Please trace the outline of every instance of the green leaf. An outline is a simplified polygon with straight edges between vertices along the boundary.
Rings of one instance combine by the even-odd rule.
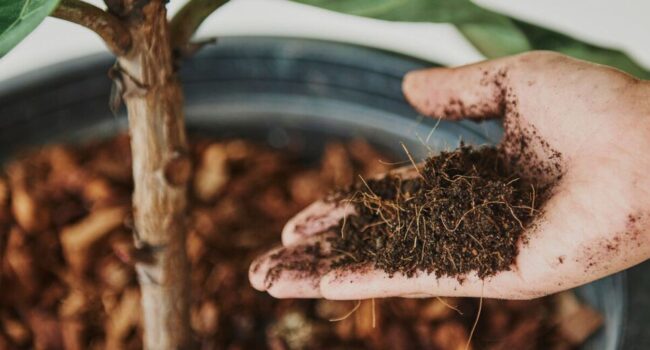
[[[484,9],[466,0],[296,0],[298,2],[338,12],[384,20],[410,22],[425,22],[448,23],[457,25],[460,31],[487,57],[498,57],[526,51],[531,49],[526,37],[509,18]]]
[[[489,58],[501,57],[535,49],[557,51],[578,58],[615,67],[638,77],[650,79],[650,73],[641,67],[620,51],[608,49],[585,43],[562,34],[536,26],[517,21],[482,8],[466,0],[294,0],[298,2],[348,14],[393,21],[450,23],[456,25],[463,35],[482,53]]]
[[[484,10],[472,4],[466,0],[296,0],[298,2],[334,11],[360,16],[379,19],[395,21],[422,22],[439,22],[452,23],[465,22],[480,19]]]
[[[2,0],[0,3],[0,58],[8,52],[38,26],[43,20],[47,16],[55,9],[60,0]]]
[[[571,37],[551,30],[519,21],[513,22],[524,32],[534,49],[543,50],[550,50],[563,53],[573,57],[617,68],[639,78],[650,79],[650,73],[635,62],[622,52],[593,45],[582,42]]]
[[[456,25],[460,32],[484,55],[489,58],[501,57],[511,55],[528,51],[532,49],[531,45],[525,35],[520,30],[512,30],[514,25],[510,20],[506,19],[509,23],[488,22],[470,23],[464,23]]]

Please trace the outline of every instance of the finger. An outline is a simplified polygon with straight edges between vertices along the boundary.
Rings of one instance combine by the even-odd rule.
[[[493,276],[481,279],[474,272],[460,277],[438,276],[422,272],[410,277],[397,272],[392,276],[382,270],[376,269],[369,265],[365,266],[352,269],[334,269],[321,278],[320,289],[324,298],[335,300],[348,300],[393,297],[478,297],[516,299],[528,299],[539,296],[540,292],[533,292],[523,286],[520,278],[514,271],[503,271]]]
[[[299,244],[288,247],[277,248],[265,254],[254,261],[249,270],[249,280],[254,288],[261,291],[266,291],[271,295],[277,298],[317,298],[321,297],[319,286],[321,276],[329,270],[331,261],[326,257],[330,255],[330,247],[327,240],[334,233],[328,232],[307,239]]]
[[[282,232],[282,242],[284,246],[289,246],[300,242],[306,238],[332,228],[338,226],[345,217],[355,213],[355,207],[351,200],[352,198],[338,201],[331,201],[323,200],[315,202],[310,205],[287,222]],[[387,173],[395,176],[399,176],[403,178],[413,178],[418,175],[417,170],[411,165],[405,167],[401,167],[393,170]],[[380,178],[387,175],[383,174],[375,178]]]
[[[284,246],[290,246],[300,242],[309,237],[323,232],[336,226],[340,223],[343,218],[355,212],[353,204],[349,201],[326,201],[322,200],[313,203],[288,221],[282,232],[282,242]]]
[[[452,120],[463,118],[478,118],[482,119],[500,117],[503,113],[503,102],[508,68],[511,58],[497,59],[470,65],[453,68],[433,68],[409,72],[404,78],[402,88],[407,101],[422,114],[429,116]]]
[[[282,253],[282,252],[287,249],[282,246],[277,246],[260,256],[255,259],[251,264],[249,268],[249,280],[253,288],[260,291],[266,291],[267,287],[266,276],[269,270],[274,266],[277,255]]]

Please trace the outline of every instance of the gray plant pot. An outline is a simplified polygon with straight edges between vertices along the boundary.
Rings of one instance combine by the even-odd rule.
[[[263,38],[225,38],[185,63],[181,72],[186,98],[187,123],[190,131],[228,137],[244,137],[266,140],[273,146],[279,148],[298,143],[306,147],[305,159],[313,159],[327,139],[363,136],[378,146],[403,157],[400,142],[404,142],[416,157],[424,157],[428,152],[457,146],[460,140],[474,144],[492,144],[498,141],[502,131],[498,122],[440,122],[431,136],[436,120],[421,118],[405,101],[401,93],[401,78],[407,71],[432,65],[419,60],[362,47],[308,40]],[[4,82],[0,86],[0,159],[5,159],[22,148],[54,141],[75,141],[111,134],[125,127],[126,115],[112,116],[107,105],[111,85],[106,73],[113,61],[108,55],[97,55],[50,67]],[[605,327],[585,345],[584,349],[650,349],[650,335],[644,331],[649,322],[650,299],[644,291],[650,284],[649,264],[643,264],[626,272],[611,276],[577,289],[577,294],[605,315]]]

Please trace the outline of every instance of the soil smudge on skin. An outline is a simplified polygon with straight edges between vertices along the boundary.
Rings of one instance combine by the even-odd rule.
[[[272,254],[269,258],[276,263],[267,273],[265,279],[265,284],[267,289],[272,287],[274,283],[285,271],[293,274],[295,278],[302,279],[312,279],[314,284],[317,286],[319,282],[319,278],[323,271],[328,269],[327,258],[332,254],[323,246],[322,242],[316,242],[312,244],[299,245],[290,249],[284,249]]]
[[[512,173],[516,173],[530,181],[534,181],[542,190],[550,188],[562,178],[564,171],[562,154],[551,146],[539,133],[536,127],[526,123],[522,120],[519,110],[519,98],[508,82],[509,76],[507,69],[502,69],[494,73],[485,72],[483,80],[487,84],[492,84],[496,91],[495,100],[499,101],[499,115],[503,117],[504,136],[498,147],[506,158],[509,169]]]

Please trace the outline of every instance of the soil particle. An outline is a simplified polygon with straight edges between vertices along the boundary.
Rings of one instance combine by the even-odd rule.
[[[635,215],[631,214],[629,215],[628,216],[628,224],[633,225],[640,219],[640,215]]]
[[[643,225],[641,221],[645,216],[642,214],[635,213],[628,215],[625,219],[625,229],[620,231],[611,238],[603,238],[595,245],[596,249],[589,246],[584,247],[581,254],[576,258],[576,262],[585,265],[585,273],[589,272],[594,274],[595,270],[608,272],[609,270],[611,261],[613,256],[620,256],[623,262],[631,258],[631,251],[647,243],[643,235]]]

